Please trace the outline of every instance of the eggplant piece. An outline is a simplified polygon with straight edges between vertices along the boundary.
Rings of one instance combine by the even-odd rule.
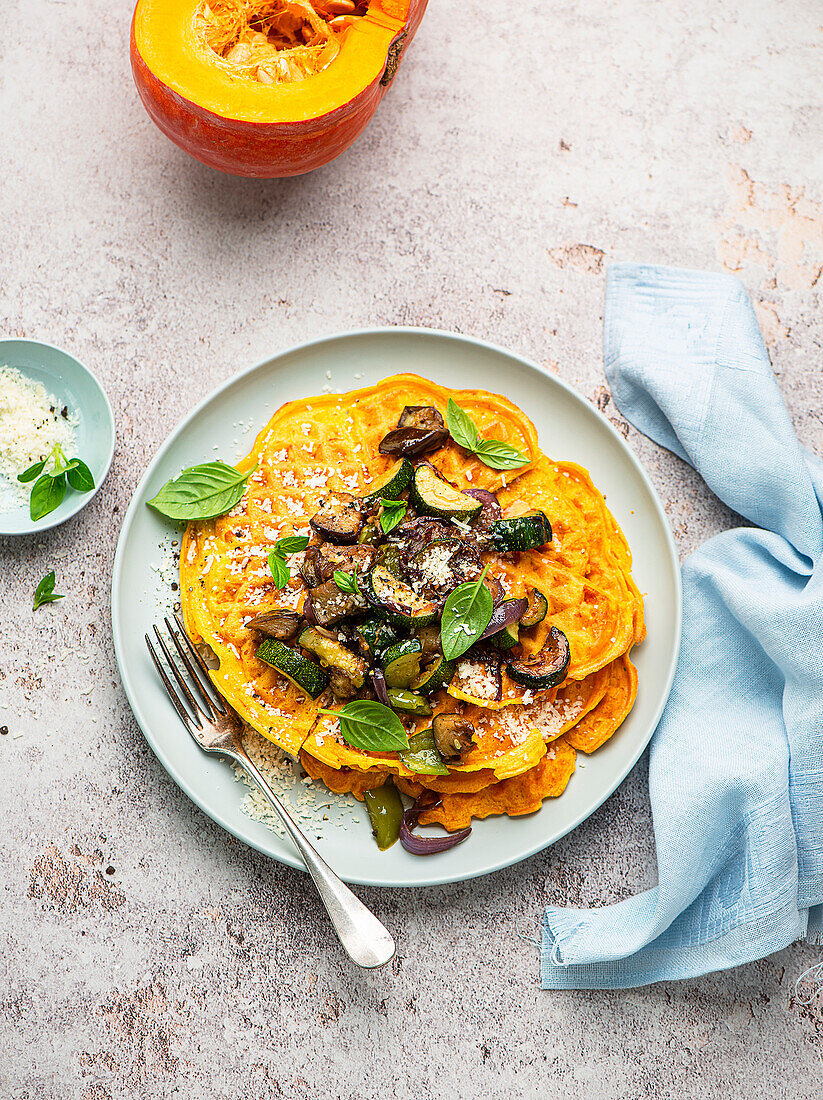
[[[336,624],[342,620],[363,610],[365,606],[363,599],[358,595],[342,592],[333,580],[329,580],[311,589],[309,595],[311,601],[310,614],[306,610],[304,604],[304,614],[308,621],[313,620],[316,625],[326,627]]]
[[[287,608],[275,608],[258,615],[246,624],[247,629],[254,629],[267,636],[282,641],[288,641],[294,638],[298,631],[300,623],[300,616],[297,612]]]
[[[347,493],[339,493],[321,502],[321,506],[317,513],[310,520],[311,527],[324,539],[339,545],[356,543],[365,522],[362,500]]]
[[[556,686],[564,680],[570,661],[570,649],[568,639],[563,632],[552,626],[542,648],[539,652],[509,663],[506,668],[509,677],[516,682],[532,690],[539,690]]]
[[[324,543],[319,546],[313,560],[313,570],[318,579],[314,584],[321,584],[332,578],[335,571],[353,573],[356,569],[359,577],[369,571],[375,563],[376,553],[374,547],[368,545],[336,546],[331,543]]]
[[[433,541],[415,554],[405,566],[407,575],[414,586],[429,599],[445,596],[461,583],[476,577],[481,573],[483,567],[476,547],[464,540],[456,538]]]
[[[404,559],[409,559],[434,540],[453,538],[456,530],[452,524],[429,516],[423,516],[403,522],[388,535],[388,544],[399,548],[400,553]]]
[[[471,721],[460,714],[441,713],[435,716],[432,722],[432,731],[435,745],[441,756],[446,760],[454,760],[465,754],[473,745],[472,735],[473,729]]]
[[[316,562],[320,549],[319,545],[312,545],[307,547],[304,553],[302,562],[299,568],[300,575],[308,588],[313,588],[322,583],[321,579],[316,567]]]
[[[443,417],[439,410],[431,406],[410,406],[406,405],[398,421],[398,428],[412,427],[421,429],[441,431],[445,430],[445,425]]]
[[[431,452],[443,446],[449,437],[447,431],[433,431],[409,427],[393,429],[384,437],[379,446],[379,453],[408,458],[418,457]]]

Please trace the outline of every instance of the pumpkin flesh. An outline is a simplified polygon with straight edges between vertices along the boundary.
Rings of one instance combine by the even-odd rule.
[[[138,0],[132,24],[131,59],[136,86],[148,113],[164,133],[193,156],[214,168],[240,175],[271,177],[300,174],[326,163],[343,151],[364,129],[386,90],[387,61],[396,57],[398,44],[407,45],[421,21],[427,0],[355,0],[355,13],[348,23],[332,26],[340,17],[324,18],[324,3],[335,4],[329,0]]]

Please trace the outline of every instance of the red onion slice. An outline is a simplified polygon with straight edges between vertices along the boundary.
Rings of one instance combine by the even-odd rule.
[[[524,598],[503,601],[494,608],[488,626],[477,641],[481,641],[517,621],[525,614],[528,604],[528,600]]]
[[[491,491],[480,488],[469,488],[461,491],[466,495],[480,501],[483,505],[478,516],[478,524],[485,525],[501,518],[502,512],[499,502],[495,494]]]
[[[412,854],[422,856],[434,854],[447,850],[463,842],[473,830],[469,827],[443,837],[420,837],[412,831],[418,823],[420,816],[424,811],[440,804],[441,800],[434,792],[424,791],[410,808],[404,812],[400,827],[399,838],[402,846]]]
[[[387,693],[384,671],[380,669],[371,670],[370,676],[378,701],[388,707],[392,707]]]
[[[302,615],[310,625],[317,625],[317,621],[314,612],[311,594],[310,590],[307,590],[302,609]]]

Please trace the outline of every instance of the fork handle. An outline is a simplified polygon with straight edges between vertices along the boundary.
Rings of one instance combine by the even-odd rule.
[[[386,928],[333,871],[323,859],[296,824],[285,807],[249,756],[237,754],[236,759],[255,781],[271,803],[303,860],[313,880],[341,943],[348,956],[359,966],[370,969],[383,966],[393,958],[396,950],[395,942]]]

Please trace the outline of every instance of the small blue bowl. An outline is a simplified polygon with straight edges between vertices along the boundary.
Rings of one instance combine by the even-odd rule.
[[[94,477],[95,489],[87,494],[69,490],[59,507],[37,522],[31,520],[27,498],[18,508],[0,513],[0,535],[32,534],[57,526],[81,510],[96,494],[108,474],[114,451],[115,432],[113,413],[105,392],[93,374],[70,354],[51,345],[23,339],[0,339],[0,367],[14,368],[33,380],[42,383],[47,392],[54,396],[59,406],[65,406],[80,417],[76,432],[78,455],[87,463]]]

